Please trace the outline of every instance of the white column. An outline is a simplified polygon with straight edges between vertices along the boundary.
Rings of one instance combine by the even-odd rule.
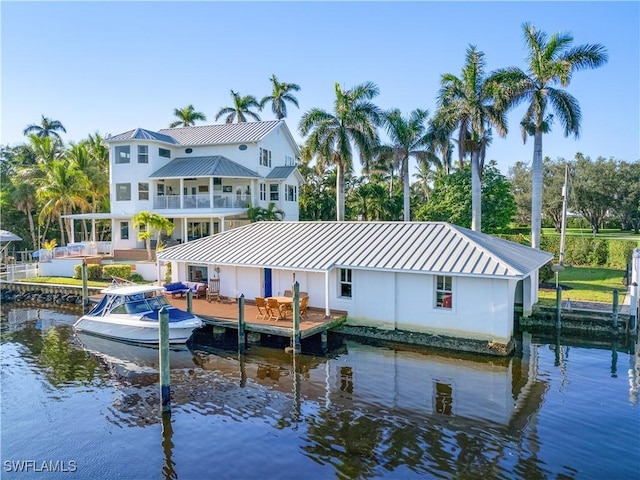
[[[325,272],[325,312],[326,318],[330,316],[329,295],[329,274],[329,270]]]
[[[214,188],[214,184],[213,177],[209,177],[209,191],[210,207],[211,209],[215,208],[214,201],[214,194],[213,190]],[[210,231],[213,232],[213,229]]]
[[[184,207],[184,178],[180,178],[180,209],[183,209]]]

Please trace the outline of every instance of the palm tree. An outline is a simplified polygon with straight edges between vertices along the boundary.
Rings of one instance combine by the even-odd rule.
[[[403,185],[404,207],[404,221],[410,221],[410,187],[409,164],[410,156],[425,162],[428,152],[423,147],[427,146],[426,127],[425,122],[428,117],[428,111],[419,109],[413,110],[407,118],[403,117],[399,109],[395,109],[385,112],[383,121],[392,145],[381,146],[382,156],[392,158],[394,165],[397,165],[400,172],[400,180]]]
[[[336,209],[338,221],[344,221],[345,209],[344,199],[345,193],[345,174],[352,171],[353,143],[360,153],[361,162],[368,166],[368,160],[377,147],[379,141],[376,127],[380,123],[381,115],[380,109],[369,101],[379,94],[378,86],[371,82],[366,82],[344,92],[337,82],[335,88],[334,113],[329,113],[321,109],[315,108],[305,113],[299,122],[299,130],[304,137],[309,133],[304,150],[310,155],[315,156],[319,168],[336,166]]]
[[[270,202],[266,209],[259,206],[254,207],[250,205],[247,211],[247,215],[251,223],[262,221],[280,221],[284,218],[285,214],[284,210],[279,209],[274,202]]]
[[[489,80],[484,73],[485,62],[483,53],[477,50],[475,46],[468,46],[465,64],[460,78],[450,74],[442,74],[441,87],[438,96],[438,117],[442,122],[443,128],[458,130],[457,138],[460,163],[467,155],[471,155],[472,183],[472,230],[481,232],[481,178],[487,146],[491,143],[491,127],[495,128],[502,137],[507,134],[507,125],[505,113],[496,105],[494,95],[496,86],[494,81]]]
[[[272,111],[278,120],[285,118],[287,115],[287,109],[286,102],[290,102],[298,108],[298,101],[290,92],[300,90],[300,86],[292,83],[279,82],[274,73],[271,78],[272,88],[272,92],[270,96],[265,96],[260,102],[260,109],[262,110],[266,104],[271,101]]]
[[[227,115],[226,119],[226,123],[232,123],[236,119],[238,123],[247,121],[246,117],[248,116],[259,122],[260,118],[257,114],[250,110],[251,107],[260,108],[260,105],[255,97],[251,95],[242,96],[237,92],[231,90],[231,94],[233,101],[233,107],[223,107],[216,115],[215,119],[216,121],[222,116]]]
[[[32,213],[36,208],[35,188],[33,184],[28,182],[18,182],[14,185],[14,189],[11,192],[11,198],[16,208],[27,216],[31,236],[34,248],[38,246],[36,235],[35,226]]]
[[[564,90],[554,87],[559,84],[562,88],[568,86],[574,71],[590,68],[596,68],[608,62],[608,57],[605,47],[599,44],[588,44],[572,47],[574,37],[565,33],[556,33],[549,37],[543,32],[538,31],[529,22],[522,25],[525,43],[528,48],[528,68],[527,73],[516,67],[495,71],[495,76],[503,87],[503,95],[510,108],[524,101],[529,104],[520,125],[524,142],[529,134],[534,137],[534,148],[532,164],[532,209],[531,213],[532,231],[532,248],[540,248],[543,176],[542,135],[551,131],[553,115],[548,113],[550,108],[557,116],[563,126],[565,138],[572,134],[577,139],[580,133],[581,113],[577,99]]]
[[[61,139],[57,131],[59,130],[66,133],[66,129],[60,121],[56,120],[52,120],[42,115],[42,117],[40,125],[36,124],[32,124],[28,126],[23,130],[23,134],[26,136],[33,134],[37,135],[39,137],[53,137],[57,139]]]
[[[86,176],[66,159],[59,159],[43,165],[44,176],[40,181],[40,185],[36,193],[36,197],[43,204],[39,216],[40,224],[46,218],[58,219],[60,229],[61,241],[60,245],[65,245],[65,229],[69,239],[71,236],[71,224],[63,221],[62,216],[73,213],[73,208],[88,208],[87,198],[91,196],[91,186]]]
[[[156,213],[145,211],[141,211],[132,217],[134,227],[139,229],[138,238],[140,240],[144,240],[146,245],[148,260],[152,261],[151,245],[150,241],[155,231],[157,244],[155,245],[160,245],[160,236],[162,231],[166,231],[168,235],[171,235],[175,226],[172,221]],[[140,227],[144,227],[144,229],[140,229]]]
[[[189,104],[188,106],[181,109],[174,109],[174,115],[179,119],[169,124],[169,128],[182,127],[187,127],[194,126],[196,121],[206,121],[206,116],[204,113],[195,111],[193,105]]]

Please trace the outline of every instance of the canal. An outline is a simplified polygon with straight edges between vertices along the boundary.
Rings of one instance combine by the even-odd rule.
[[[283,350],[254,345],[244,355],[207,343],[204,335],[197,345],[171,350],[171,415],[161,415],[156,349],[129,345],[72,332],[77,313],[67,310],[4,306],[1,311],[0,478],[162,479],[427,479],[431,478],[482,479],[594,479],[637,478],[640,471],[640,412],[638,404],[640,368],[636,344],[624,338],[586,342],[556,337],[542,338],[524,333],[515,357],[497,358],[386,345],[373,345],[334,336],[329,353],[290,355]]]

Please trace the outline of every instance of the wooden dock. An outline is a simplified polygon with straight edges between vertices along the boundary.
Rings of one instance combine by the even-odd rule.
[[[235,299],[223,299],[219,302],[213,301],[209,303],[204,298],[192,298],[192,312],[197,315],[208,325],[238,330],[239,305]],[[252,332],[283,337],[293,338],[293,320],[290,316],[286,319],[272,320],[257,318],[258,309],[253,302],[245,301],[244,310],[244,328],[246,332]],[[329,318],[325,318],[325,311],[309,308],[306,316],[300,318],[299,327],[299,335],[301,339],[326,332],[332,328],[345,323],[347,312],[341,311],[331,311]],[[187,311],[187,301],[185,297],[175,298],[167,294],[167,298],[172,305]]]

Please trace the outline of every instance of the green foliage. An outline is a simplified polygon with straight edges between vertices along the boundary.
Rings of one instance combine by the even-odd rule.
[[[98,264],[87,264],[87,276],[88,276],[87,280],[95,280],[93,281],[99,280],[103,278],[103,270],[102,265]],[[76,265],[74,268],[74,277],[72,278],[78,279],[82,279],[82,265]]]
[[[140,283],[144,281],[144,279],[141,274],[136,273],[132,273],[131,276],[130,280],[137,283]]]
[[[426,221],[445,221],[469,228],[471,224],[471,206],[472,202],[471,187],[471,168],[467,164],[463,170],[458,170],[449,175],[441,174],[436,179],[430,200],[416,210],[416,219]],[[485,169],[482,181],[482,226],[484,231],[489,233],[507,229],[516,211],[516,205],[507,180],[499,171],[493,161]]]
[[[543,266],[539,269],[539,278],[538,280],[539,284],[543,283],[550,280],[554,278],[555,274],[552,269],[552,266],[553,262],[549,262]]]
[[[110,265],[103,265],[103,278],[108,279],[113,276],[125,279],[130,280],[132,275],[132,270],[131,265],[117,264]]]

